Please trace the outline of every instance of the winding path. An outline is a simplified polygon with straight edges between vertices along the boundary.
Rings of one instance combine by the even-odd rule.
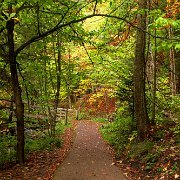
[[[113,158],[110,153],[108,145],[103,141],[98,131],[98,124],[90,121],[84,121],[86,120],[82,121],[79,121],[77,125],[76,134],[75,140],[72,148],[69,154],[65,160],[60,166],[55,173],[53,177],[53,180],[126,180],[126,178],[120,170],[119,168],[114,165],[113,164]]]

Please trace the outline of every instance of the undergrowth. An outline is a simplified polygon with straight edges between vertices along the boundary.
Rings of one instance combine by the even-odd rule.
[[[61,147],[63,142],[62,141],[60,137],[60,134],[62,134],[66,128],[70,126],[70,124],[69,124],[65,126],[65,125],[61,123],[57,123],[56,128],[56,135],[55,137],[51,136],[48,135],[48,131],[47,130],[41,131],[28,128],[25,129],[25,154],[27,155],[32,152],[36,151],[51,150],[55,148],[55,147],[59,148]],[[16,136],[12,136],[9,134],[8,134],[0,137],[0,168],[3,168],[7,166],[8,164],[16,161],[16,142],[17,144]]]
[[[131,171],[137,171],[141,172],[141,175],[154,178],[156,177],[160,178],[161,177],[172,178],[179,177],[178,172],[180,169],[178,162],[180,158],[179,154],[180,154],[179,150],[180,144],[180,129],[179,124],[171,121],[165,120],[168,121],[163,123],[156,126],[149,127],[148,131],[148,135],[145,141],[139,142],[137,139],[137,133],[134,129],[134,125],[132,119],[129,117],[124,117],[118,118],[116,117],[115,121],[110,123],[103,124],[100,130],[104,139],[115,149],[116,153],[116,157],[121,159],[125,164],[131,167]]]
[[[118,154],[120,155],[125,147],[128,145],[131,140],[132,139],[129,139],[133,133],[132,132],[133,128],[133,124],[132,119],[131,117],[127,117],[125,118],[116,118],[116,120],[114,122],[108,123],[102,126],[102,128],[100,130],[104,139],[109,142],[109,144],[113,146]]]

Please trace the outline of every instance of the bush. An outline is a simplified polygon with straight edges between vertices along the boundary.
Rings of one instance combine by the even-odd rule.
[[[101,130],[100,130],[105,140],[109,142],[116,150],[118,154],[121,154],[122,150],[130,143],[130,139],[129,138],[132,133],[132,129],[133,125],[131,116],[126,118],[117,118],[114,122],[110,123],[107,124],[102,127]]]
[[[108,121],[107,118],[98,117],[96,118],[91,119],[96,122],[102,123],[106,123]]]
[[[71,125],[69,124],[65,126],[62,121],[59,121],[56,123],[55,132],[57,135],[61,134],[65,131],[66,127],[69,127]]]
[[[54,147],[56,147],[60,148],[62,144],[62,143],[61,139],[60,139],[56,137],[52,137],[46,136],[48,137],[44,137],[36,139],[32,140],[34,139],[26,139],[25,144],[25,152],[28,153],[32,152],[33,151],[46,150],[50,150]]]
[[[6,163],[10,162],[16,159],[16,140],[14,136],[6,135],[7,136],[0,137],[0,166],[1,166],[5,163]]]
[[[79,112],[78,116],[78,120],[80,120],[89,119],[90,117],[89,112],[87,111],[82,111],[80,112]]]

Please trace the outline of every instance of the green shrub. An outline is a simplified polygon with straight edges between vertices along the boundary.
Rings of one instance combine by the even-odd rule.
[[[28,153],[32,152],[33,151],[46,150],[50,150],[54,147],[56,147],[60,148],[62,144],[62,143],[61,139],[55,137],[51,137],[47,136],[48,137],[44,137],[36,139],[26,139],[25,144],[25,152]]]
[[[89,116],[89,112],[88,112],[83,111],[79,112],[78,116],[78,120],[89,119],[90,115]]]
[[[62,134],[64,131],[66,127],[61,121],[60,121],[56,123],[56,127],[55,130],[56,134]],[[68,125],[69,127],[69,124]]]
[[[107,124],[103,126],[100,130],[102,134],[104,139],[110,143],[116,150],[118,154],[121,154],[121,152],[126,146],[129,142],[130,142],[129,137],[132,132],[132,118],[130,117],[126,117],[128,118],[117,118],[114,122],[110,123]]]
[[[105,123],[107,122],[107,118],[105,118],[99,117],[98,119],[98,117],[96,118],[91,119],[96,122]]]
[[[0,137],[0,166],[1,166],[5,163],[12,161],[16,159],[16,138],[14,136],[6,135],[7,136]]]

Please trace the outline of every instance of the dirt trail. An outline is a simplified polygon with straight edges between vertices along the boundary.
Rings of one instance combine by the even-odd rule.
[[[98,126],[96,123],[88,121],[79,121],[77,125],[76,133],[76,137],[72,148],[69,154],[65,160],[60,166],[55,173],[53,177],[53,180],[126,180],[125,176],[122,173],[119,168],[114,165],[113,164],[113,158],[110,153],[108,146],[104,142],[101,137],[98,131]]]

